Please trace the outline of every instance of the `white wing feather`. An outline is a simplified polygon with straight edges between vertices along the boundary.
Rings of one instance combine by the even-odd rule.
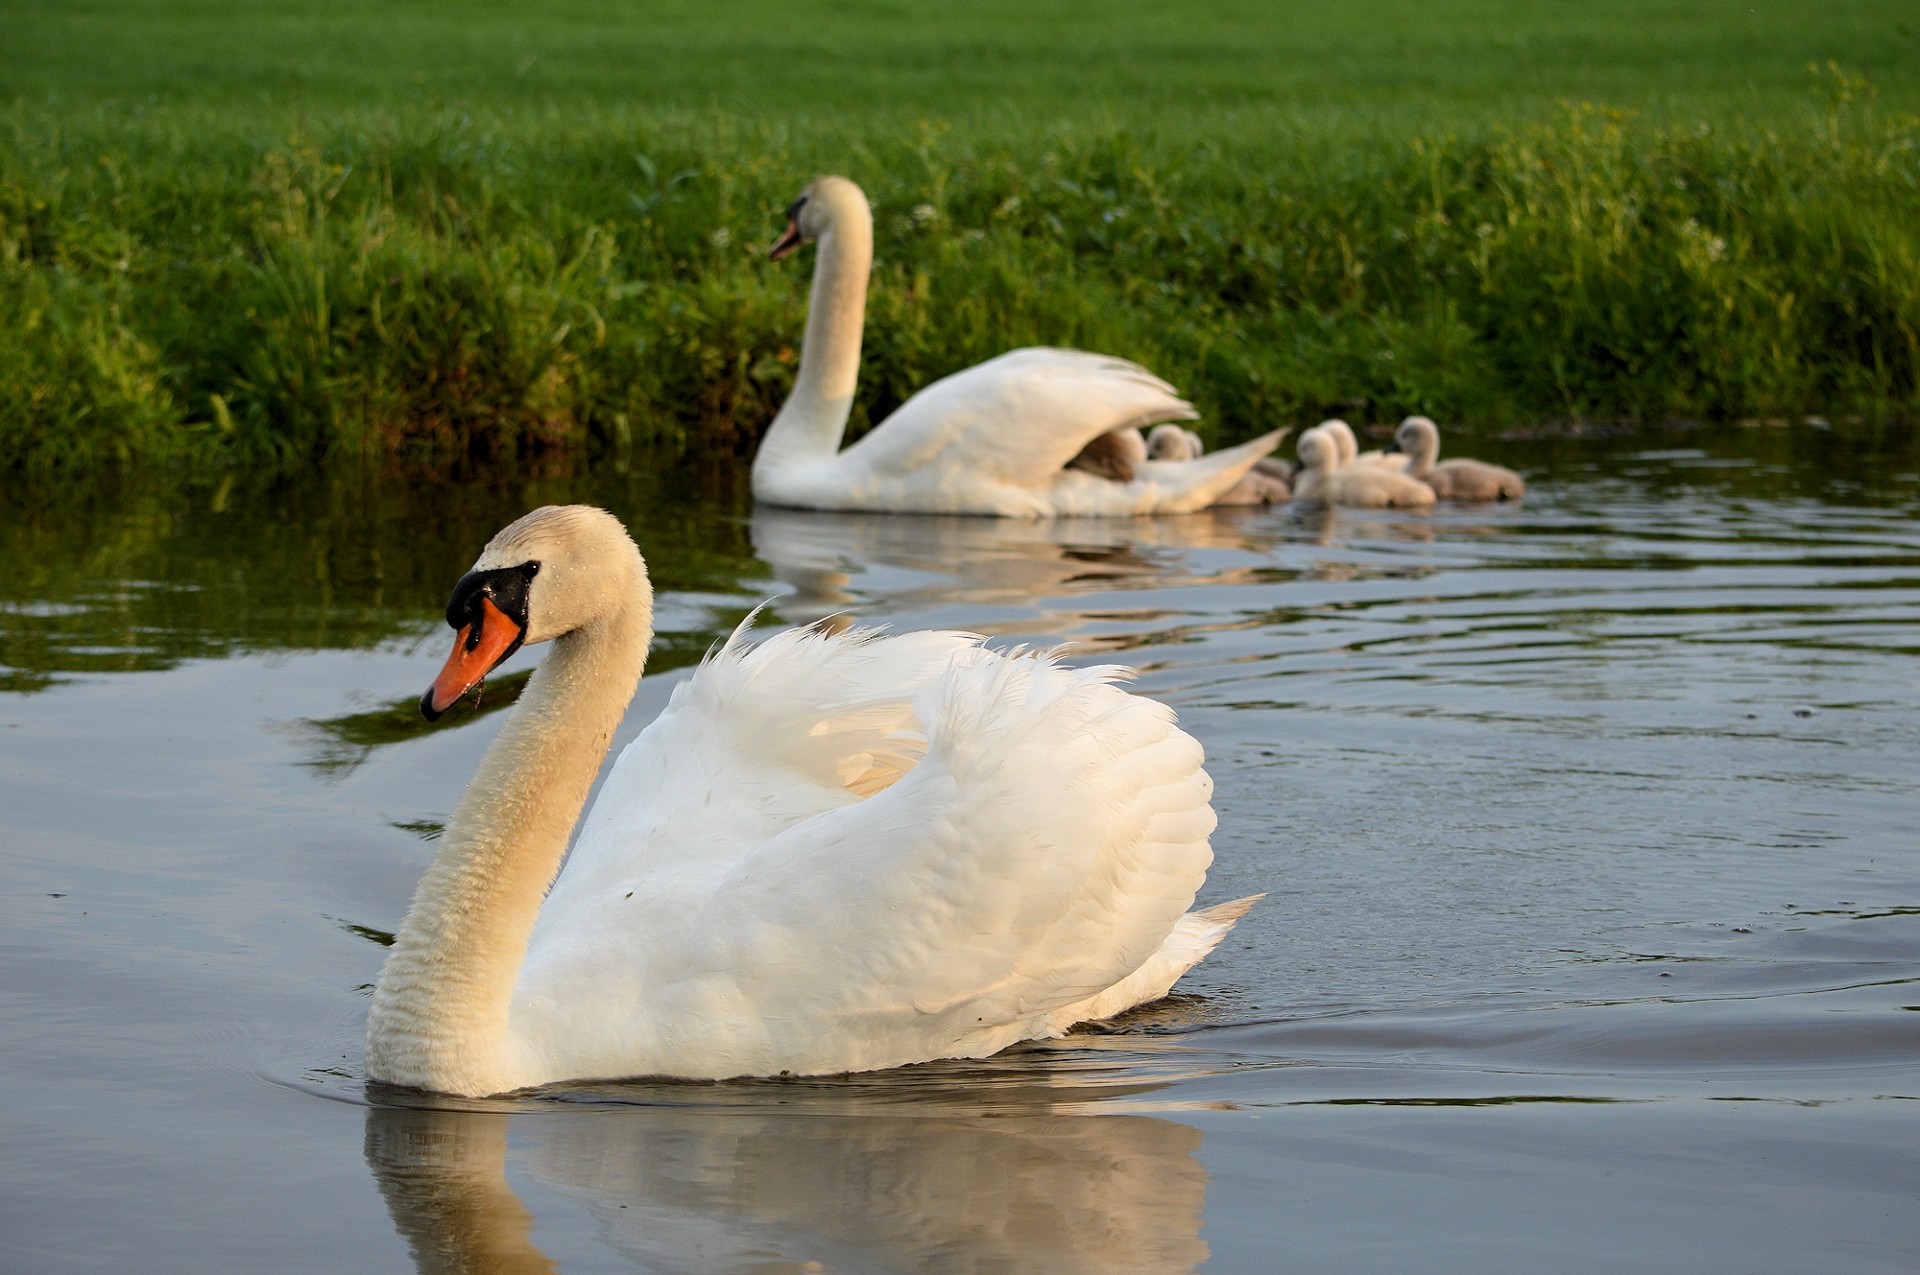
[[[538,921],[512,1013],[553,1055],[529,1064],[555,1074],[716,1076],[871,1069],[937,1057],[977,1056],[1160,996],[1232,923],[1198,923],[1186,914],[1211,858],[1207,840],[1215,822],[1200,748],[1163,706],[1119,690],[1114,669],[1070,670],[1039,654],[989,652],[972,636],[948,633],[820,635],[796,630],[749,649],[737,637],[676,692],[667,711],[620,756]]]
[[[895,474],[923,468],[947,469],[1029,486],[1047,481],[1094,438],[1114,430],[1196,418],[1198,413],[1163,380],[1128,360],[1070,349],[1034,347],[1018,349],[952,374],[922,389],[842,454],[844,460]]]

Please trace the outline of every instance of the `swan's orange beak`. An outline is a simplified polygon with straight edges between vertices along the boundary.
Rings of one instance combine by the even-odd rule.
[[[429,720],[436,719],[479,682],[520,645],[523,629],[489,599],[482,597],[479,602],[479,619],[458,631],[453,650],[431,688],[422,698],[421,711]]]
[[[796,217],[790,215],[786,231],[769,249],[769,259],[780,260],[799,248],[803,242],[803,236]]]

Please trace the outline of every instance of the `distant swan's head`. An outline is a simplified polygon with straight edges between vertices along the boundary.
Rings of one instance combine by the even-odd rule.
[[[866,198],[858,185],[843,177],[830,175],[820,177],[806,187],[787,211],[788,223],[785,233],[769,248],[770,259],[778,260],[797,250],[802,244],[815,241],[850,214],[870,220],[871,215]]]
[[[1146,447],[1147,457],[1156,460],[1196,460],[1204,453],[1204,446],[1198,434],[1175,423],[1169,422],[1155,426],[1147,436]]]
[[[601,509],[576,505],[541,507],[515,521],[492,538],[467,574],[456,583],[446,609],[447,623],[458,633],[451,656],[421,702],[422,714],[432,721],[523,645],[547,641],[588,627],[606,613],[638,602],[652,609],[644,562],[621,522]]]

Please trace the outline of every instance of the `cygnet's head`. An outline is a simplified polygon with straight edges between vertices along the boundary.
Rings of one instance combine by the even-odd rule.
[[[1155,460],[1180,461],[1198,459],[1204,452],[1204,445],[1196,432],[1175,423],[1167,422],[1154,427],[1147,435],[1146,446],[1148,457]]]
[[[1317,426],[1304,432],[1297,442],[1297,453],[1303,470],[1325,470],[1333,468],[1337,457],[1337,444],[1332,436],[1322,427]]]
[[[788,224],[785,233],[769,248],[770,259],[778,260],[797,250],[802,244],[815,241],[836,225],[852,224],[848,217],[855,217],[870,225],[871,214],[866,198],[858,185],[843,177],[829,175],[818,178],[807,186],[787,211]]]
[[[1396,431],[1393,446],[1388,450],[1405,454],[1417,460],[1424,456],[1430,458],[1438,454],[1439,446],[1439,432],[1436,424],[1429,418],[1422,416],[1410,416],[1405,418]]]
[[[544,506],[520,518],[492,538],[469,570],[455,585],[446,609],[447,623],[458,633],[451,656],[420,704],[424,715],[433,720],[522,646],[547,641],[587,627],[612,611],[636,605],[651,617],[651,593],[643,559],[621,522],[606,511],[587,506]]]

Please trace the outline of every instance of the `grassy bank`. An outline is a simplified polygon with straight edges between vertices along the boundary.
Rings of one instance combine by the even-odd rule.
[[[858,429],[931,378],[1020,342],[1072,344],[1137,357],[1190,392],[1221,440],[1332,411],[1381,420],[1414,410],[1476,424],[1576,417],[1903,417],[1920,401],[1920,118],[1857,72],[1786,65],[1809,47],[1782,5],[1764,30],[1706,6],[1604,33],[1529,7],[1373,5],[1292,33],[1231,6],[1202,6],[1185,26],[1136,14],[1089,43],[1044,11],[1018,31],[990,4],[926,31],[904,9],[794,28],[784,7],[728,37],[672,5],[632,28],[553,2],[539,28],[488,10],[457,31],[466,57],[432,59],[432,34],[457,30],[429,5],[373,49],[362,23],[104,0],[97,8],[24,18],[27,37],[0,59],[19,98],[0,117],[0,466],[80,469],[114,457],[290,466],[345,456],[439,470],[508,459],[562,469],[584,457],[745,451],[791,384],[808,263],[766,264],[780,209],[815,171],[840,170],[865,185],[876,206],[878,255]],[[1849,5],[1820,39],[1905,66],[1887,5]],[[1340,71],[1372,55],[1384,69],[1432,64],[1403,83]],[[1596,87],[1595,103],[1541,104],[1563,78]],[[115,96],[116,49],[142,99]],[[1377,9],[1427,26],[1365,29]],[[1661,74],[1679,49],[1699,75]]]

